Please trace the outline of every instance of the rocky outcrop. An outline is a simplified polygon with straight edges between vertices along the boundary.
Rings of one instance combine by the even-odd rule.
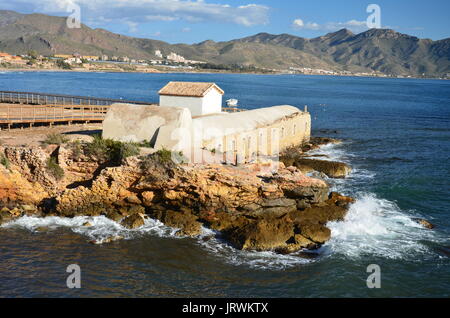
[[[320,137],[313,137],[310,142],[298,147],[294,147],[287,150],[281,154],[280,159],[287,167],[292,166],[296,167],[303,173],[308,173],[314,171],[316,171],[325,175],[330,178],[345,178],[352,170],[350,166],[345,163],[326,160],[322,160],[308,156],[307,151],[319,148],[321,145],[333,143],[338,145],[341,141],[336,139]]]
[[[57,147],[51,152],[32,152],[32,156],[25,150],[10,150],[8,158],[16,158],[12,165],[12,174],[22,178],[23,187],[13,186],[4,196],[18,202],[30,192],[35,191],[29,197],[45,216],[54,215],[69,217],[103,215],[130,229],[138,228],[145,224],[145,218],[150,217],[178,230],[177,234],[183,236],[196,236],[202,234],[202,226],[215,230],[237,248],[248,250],[272,250],[282,253],[290,253],[305,248],[316,248],[328,240],[331,234],[325,223],[331,221],[342,220],[352,199],[333,193],[329,195],[329,187],[324,181],[305,176],[297,167],[286,167],[281,163],[277,171],[268,171],[266,165],[256,164],[235,167],[217,164],[203,165],[177,165],[159,153],[144,157],[129,157],[119,166],[102,168],[93,174],[92,167],[99,167],[81,154],[74,158],[71,148]],[[50,187],[43,163],[50,156],[55,156],[65,172],[65,179],[58,181],[53,180]],[[79,184],[72,183],[55,194],[53,185],[57,183],[57,188],[69,184],[75,174],[73,167],[84,162],[89,166],[84,174],[79,172],[81,179],[93,176],[87,183]],[[13,180],[10,176],[0,179],[0,190]],[[9,209],[0,216],[6,219],[15,218]],[[19,154],[26,154],[24,162],[19,161]],[[34,166],[36,177],[28,174]]]
[[[317,171],[323,173],[327,176],[331,178],[345,178],[352,170],[350,166],[342,162],[330,161],[325,160],[302,158],[300,158],[293,161],[292,165],[298,168],[305,173],[312,171]]]

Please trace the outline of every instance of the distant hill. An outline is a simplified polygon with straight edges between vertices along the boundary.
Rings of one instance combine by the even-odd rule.
[[[92,29],[84,25],[79,29],[67,29],[65,18],[38,14],[25,15],[11,11],[0,11],[0,51],[16,54],[23,54],[31,50],[35,50],[44,55],[78,53],[84,55],[105,55],[127,56],[131,58],[146,59],[156,58],[154,54],[155,50],[161,50],[165,55],[174,52],[192,60],[199,60],[216,64],[235,64],[277,69],[285,69],[291,67],[299,67],[320,68],[330,70],[361,72],[379,71],[387,74],[419,76],[424,73],[429,76],[439,76],[450,73],[450,39],[435,41],[414,37],[387,29],[373,29],[356,35],[345,29],[316,38],[308,39],[287,34],[275,35],[263,33],[248,37],[225,42],[205,41],[194,45],[180,44],[174,45],[161,41],[131,37],[113,33],[103,29]]]

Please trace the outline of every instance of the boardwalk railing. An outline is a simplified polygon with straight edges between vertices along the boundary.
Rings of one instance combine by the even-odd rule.
[[[117,103],[129,103],[143,105],[152,104],[148,102],[136,101],[131,101],[119,99],[98,98],[94,97],[64,95],[56,94],[52,94],[28,92],[4,91],[0,91],[0,103],[10,103],[34,105],[95,105],[99,106],[103,105],[105,106]]]
[[[60,122],[83,122],[102,121],[104,118],[109,106],[69,105],[49,105],[45,106],[35,105],[0,105],[0,124],[6,124],[10,125],[15,124],[53,123]]]
[[[110,106],[115,103],[128,103],[140,105],[157,105],[146,102],[121,100],[113,99],[63,95],[26,92],[20,92],[0,91],[0,125],[8,125],[8,129],[17,124],[31,126],[36,123],[46,123],[51,125],[58,122],[60,123],[64,122],[69,124],[73,122],[99,122],[103,121]],[[243,109],[228,107],[224,107],[223,112],[235,112],[246,111]]]

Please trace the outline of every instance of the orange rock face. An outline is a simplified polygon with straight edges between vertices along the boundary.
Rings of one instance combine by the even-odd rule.
[[[29,181],[16,171],[11,172],[0,166],[0,203],[6,204],[12,202],[16,203],[17,202],[28,204],[37,204],[43,200],[44,198],[48,197],[48,192],[38,183],[34,183]]]

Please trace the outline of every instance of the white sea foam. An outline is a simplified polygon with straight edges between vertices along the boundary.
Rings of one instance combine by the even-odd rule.
[[[113,221],[103,216],[94,217],[80,216],[72,218],[56,217],[46,217],[44,218],[25,216],[3,225],[4,228],[24,228],[34,232],[40,230],[40,228],[47,228],[50,230],[63,227],[71,229],[74,232],[85,236],[90,240],[101,243],[110,238],[121,237],[124,239],[132,239],[144,234],[149,234],[161,237],[174,237],[178,229],[168,227],[157,220],[147,218],[144,222],[144,226],[137,229],[128,229]],[[82,226],[88,221],[92,226]]]
[[[357,197],[357,201],[350,208],[344,222],[332,222],[328,224],[332,232],[332,237],[330,241],[326,243],[324,247],[331,249],[332,252],[344,255],[351,258],[367,255],[398,259],[412,259],[419,254],[431,252],[422,242],[425,240],[430,241],[437,241],[439,240],[435,232],[425,229],[412,220],[411,216],[399,209],[397,205],[387,200],[381,199],[372,194],[362,194]]]
[[[217,233],[208,229],[204,229],[204,236],[213,236],[212,238],[206,241],[199,239],[198,243],[210,253],[213,255],[217,255],[223,259],[228,263],[237,266],[248,266],[257,269],[269,269],[271,270],[276,269],[280,270],[312,262],[314,260],[301,257],[297,253],[289,255],[281,255],[270,251],[264,252],[241,251],[236,249],[221,239],[215,236]]]

